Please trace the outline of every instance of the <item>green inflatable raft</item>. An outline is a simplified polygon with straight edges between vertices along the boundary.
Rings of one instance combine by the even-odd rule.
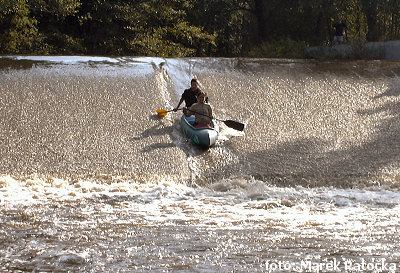
[[[214,120],[212,120],[212,124],[213,128],[195,128],[188,120],[188,118],[183,115],[181,118],[180,125],[181,125],[181,129],[185,136],[189,138],[194,144],[199,146],[203,148],[208,148],[214,145],[217,141],[219,132],[219,128],[217,124]]]

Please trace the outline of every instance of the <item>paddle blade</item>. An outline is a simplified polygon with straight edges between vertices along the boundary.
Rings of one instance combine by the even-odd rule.
[[[167,115],[168,111],[166,109],[160,108],[158,109],[156,109],[157,115],[158,117],[163,118]]]
[[[243,131],[245,126],[244,124],[236,121],[230,120],[226,120],[224,121],[223,121],[225,125],[238,131]]]

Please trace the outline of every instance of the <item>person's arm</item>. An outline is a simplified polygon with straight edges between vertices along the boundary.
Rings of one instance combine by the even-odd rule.
[[[184,91],[181,96],[181,98],[179,102],[177,107],[172,110],[175,112],[177,111],[179,107],[186,98],[187,96],[187,90],[184,90]]]
[[[209,109],[209,114],[211,120],[213,117],[213,113],[212,109],[210,105],[208,105]]]
[[[183,112],[185,116],[189,116],[193,115],[193,112],[189,110],[192,110],[193,104],[192,106],[188,108],[186,107],[183,108]]]
[[[176,108],[173,109],[174,113],[175,112],[177,111],[179,107],[182,103],[184,100],[184,98],[182,97],[179,102]]]

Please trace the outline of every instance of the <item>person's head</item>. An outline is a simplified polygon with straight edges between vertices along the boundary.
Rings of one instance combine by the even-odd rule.
[[[200,91],[197,95],[196,98],[197,96],[197,102],[200,103],[204,103],[206,99],[207,95],[205,92]]]
[[[199,88],[198,82],[196,78],[193,78],[191,81],[191,88],[195,89]]]

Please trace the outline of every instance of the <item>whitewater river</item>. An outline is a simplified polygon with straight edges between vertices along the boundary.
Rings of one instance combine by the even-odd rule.
[[[400,272],[400,137],[400,62],[374,61],[317,62],[313,61],[204,58],[186,59],[76,57],[15,57],[0,57],[0,272]],[[197,77],[203,90],[207,92],[216,118],[235,120],[246,124],[245,132],[237,132],[221,124],[220,137],[216,146],[208,150],[198,149],[182,136],[179,125],[180,113],[170,113],[163,120],[155,117],[155,108],[175,108],[184,89],[189,87],[191,77]]]

